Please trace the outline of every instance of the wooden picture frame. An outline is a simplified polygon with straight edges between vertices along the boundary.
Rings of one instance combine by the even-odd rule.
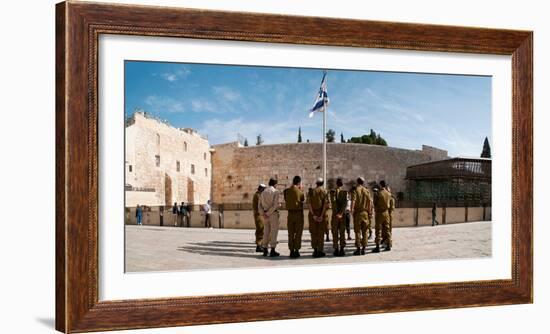
[[[533,33],[529,31],[506,30],[309,17],[106,4],[67,1],[57,5],[56,10],[56,329],[65,332],[74,332],[174,326],[403,311],[527,303],[533,302],[533,217],[532,213],[533,149]],[[97,121],[98,67],[98,39],[101,34],[180,37],[204,39],[250,41],[373,48],[507,55],[512,57],[512,190],[512,244],[511,279],[371,287],[341,288],[300,291],[117,301],[98,301],[98,125]]]

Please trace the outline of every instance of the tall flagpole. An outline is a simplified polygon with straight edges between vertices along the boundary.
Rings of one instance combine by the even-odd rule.
[[[323,175],[324,187],[326,190],[327,186],[327,157],[326,152],[327,154],[326,145],[326,119],[327,109],[326,98],[327,97],[323,96],[323,148],[322,146],[323,152]],[[326,75],[326,70],[325,73],[325,92],[329,91],[328,90],[327,81],[328,83],[328,78]]]

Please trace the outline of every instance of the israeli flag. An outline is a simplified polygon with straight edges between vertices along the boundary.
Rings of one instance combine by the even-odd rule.
[[[309,118],[313,117],[315,112],[324,112],[329,102],[329,100],[327,90],[327,84],[326,79],[327,71],[323,71],[323,77],[321,83],[320,88],[315,101],[312,109],[310,109]]]

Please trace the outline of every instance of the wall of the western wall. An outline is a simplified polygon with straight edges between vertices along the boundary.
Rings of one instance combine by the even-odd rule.
[[[259,183],[267,183],[271,176],[277,177],[279,181],[278,189],[283,189],[291,184],[294,175],[302,175],[304,190],[314,186],[315,179],[322,176],[322,143],[302,143],[267,145],[245,147],[239,146],[236,142],[214,146],[212,158],[213,173],[212,177],[213,199],[215,203],[243,203],[251,201],[253,195]],[[420,150],[412,150],[372,145],[344,143],[327,143],[327,180],[342,177],[348,182],[362,176],[366,178],[368,182],[384,180],[389,184],[394,194],[406,190],[405,175],[407,166],[447,158],[447,151],[425,146]]]
[[[191,202],[197,204],[205,203],[210,198],[212,169],[210,148],[208,140],[191,130],[183,130],[175,128],[156,120],[146,117],[140,113],[135,113],[131,125],[126,126],[125,141],[125,184],[132,187],[132,191],[126,191],[126,207],[132,207],[138,204],[153,206],[158,205],[168,205],[174,202]],[[138,193],[144,190],[149,193],[145,196]],[[160,162],[157,167],[157,158]],[[150,193],[154,188],[154,194]]]

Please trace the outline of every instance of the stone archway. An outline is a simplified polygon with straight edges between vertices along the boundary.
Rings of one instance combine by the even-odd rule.
[[[194,181],[190,178],[188,178],[187,183],[187,201],[194,204],[195,202],[195,196]]]
[[[165,204],[166,206],[170,206],[173,204],[172,199],[172,180],[170,176],[166,173],[165,174],[164,180],[165,192]]]

